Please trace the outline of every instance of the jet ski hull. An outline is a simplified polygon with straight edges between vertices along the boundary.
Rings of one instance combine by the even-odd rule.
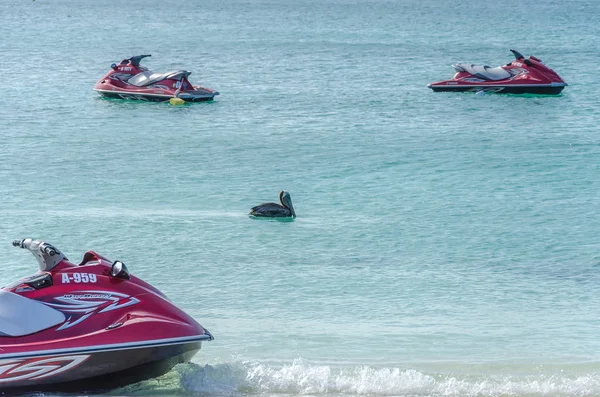
[[[548,85],[544,86],[538,85],[533,85],[529,86],[525,85],[458,85],[438,83],[427,86],[435,92],[486,92],[504,94],[524,94],[547,95],[558,95],[562,92],[566,85]]]
[[[99,93],[102,97],[109,98],[146,101],[153,102],[163,102],[168,101],[175,96],[174,90],[172,94],[154,94],[138,91],[140,92],[122,90],[112,87],[109,89],[105,89],[95,88],[94,90]],[[203,93],[199,92],[195,93],[187,91],[184,95],[178,96],[186,102],[199,102],[212,101],[217,93],[214,92],[210,93]]]
[[[93,87],[102,97],[158,102],[168,101],[172,98],[179,98],[187,102],[197,102],[212,101],[219,92],[206,87],[192,85],[188,79],[191,72],[184,70],[178,70],[162,73],[153,73],[140,64],[141,60],[151,55],[139,55],[124,60],[118,64],[112,64],[110,71],[103,76]]]
[[[0,375],[0,391],[4,393],[20,391],[31,393],[52,391],[71,392],[94,392],[105,391],[135,383],[165,374],[177,364],[187,362],[201,349],[202,340],[191,340],[177,343],[173,342],[157,342],[143,346],[110,346],[82,349],[71,349],[69,353],[47,352],[39,355],[35,354],[23,357],[5,358],[6,354],[0,357],[1,368],[3,371]]]
[[[514,61],[505,65],[494,67],[464,63],[453,64],[456,72],[451,79],[432,83],[427,86],[435,92],[484,92],[509,94],[559,95],[568,84],[553,70],[547,66],[538,58],[531,56],[527,59],[517,51],[511,50],[515,57]]]
[[[14,240],[13,245],[31,251],[38,261],[40,271],[31,276],[20,279],[0,289],[0,394],[18,390],[29,393],[39,391],[83,392],[104,391],[161,375],[169,371],[174,365],[188,361],[199,351],[203,342],[213,340],[213,336],[192,317],[177,307],[159,290],[130,273],[124,263],[110,260],[92,251],[86,252],[80,264],[71,263],[56,247],[38,240]]]

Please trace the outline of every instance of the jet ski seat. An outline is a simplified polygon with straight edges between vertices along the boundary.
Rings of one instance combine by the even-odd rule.
[[[142,87],[150,85],[162,80],[168,79],[179,80],[186,78],[192,73],[185,70],[177,70],[175,71],[154,73],[150,71],[145,71],[137,74],[129,79],[127,83],[138,87]]]
[[[466,72],[471,74],[483,80],[494,81],[505,79],[513,76],[507,71],[500,66],[496,67],[491,67],[484,65],[477,65],[465,63],[460,63],[453,65],[453,66],[457,72]]]
[[[4,290],[0,290],[0,335],[3,336],[17,337],[32,334],[57,325],[63,323],[66,319],[63,313],[48,306],[38,301]]]

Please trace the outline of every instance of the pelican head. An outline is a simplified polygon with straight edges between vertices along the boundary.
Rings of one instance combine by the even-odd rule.
[[[290,210],[293,218],[297,217],[296,216],[296,215],[289,192],[285,191],[282,190],[279,195],[281,204]]]

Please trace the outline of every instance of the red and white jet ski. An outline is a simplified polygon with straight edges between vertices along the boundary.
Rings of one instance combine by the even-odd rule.
[[[167,101],[173,98],[179,98],[187,102],[196,102],[213,100],[214,96],[219,95],[217,91],[201,86],[193,86],[188,79],[191,72],[184,70],[179,70],[155,73],[140,65],[142,59],[152,55],[139,55],[121,61],[118,65],[113,63],[110,71],[106,74],[95,84],[94,88],[100,95],[113,98],[132,99],[151,101]]]
[[[0,289],[0,392],[27,391],[86,391],[105,390],[130,384],[166,373],[176,364],[188,361],[198,352],[203,342],[213,340],[212,335],[191,317],[175,306],[158,290],[131,274],[122,262],[109,260],[93,251],[86,252],[80,265],[73,264],[56,248],[45,242],[30,239],[14,240],[13,245],[29,250],[37,259],[40,270],[32,276],[17,281]]]
[[[453,65],[456,72],[452,79],[429,84],[429,88],[436,92],[446,91],[464,92],[462,91],[505,93],[512,94],[526,94],[559,95],[567,85],[559,75],[547,66],[539,59],[533,56],[526,59],[517,51],[510,49],[516,59],[512,62],[502,66],[492,67],[467,63],[460,63]]]

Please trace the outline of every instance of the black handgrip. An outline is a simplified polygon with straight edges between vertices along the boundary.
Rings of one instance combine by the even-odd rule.
[[[12,244],[14,247],[18,247],[23,248],[22,244],[23,240],[22,239],[20,240],[14,240],[12,243]]]

